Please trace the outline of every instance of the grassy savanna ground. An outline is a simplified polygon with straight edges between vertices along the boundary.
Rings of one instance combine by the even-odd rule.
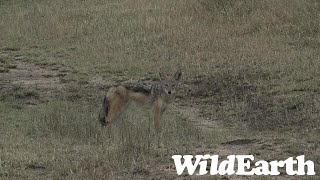
[[[320,139],[320,94],[320,50],[320,4],[315,0],[272,0],[268,1],[212,0],[156,1],[152,0],[126,1],[114,0],[110,1],[40,0],[27,1],[16,0],[12,1],[0,1],[0,77],[1,83],[0,120],[0,179],[79,179],[176,178],[171,158],[172,154],[190,154],[217,153],[224,155],[242,153],[249,153],[260,159],[271,160],[304,154],[316,163],[316,172],[320,173]],[[180,69],[184,72],[179,98],[175,105],[163,118],[162,123],[164,148],[157,148],[147,111],[131,108],[115,123],[111,130],[101,132],[96,120],[105,88],[119,81],[148,77],[157,78],[158,71],[171,72]],[[206,121],[207,129],[190,121]],[[238,145],[236,139],[243,139],[251,142]]]

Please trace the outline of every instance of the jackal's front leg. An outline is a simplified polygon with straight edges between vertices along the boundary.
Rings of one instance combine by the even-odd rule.
[[[156,135],[156,136],[158,147],[164,147],[164,145],[162,143],[160,133],[160,124],[161,116],[163,112],[163,111],[165,108],[163,107],[163,103],[162,99],[158,97],[153,106],[152,110],[153,112],[154,124]]]
[[[154,125],[156,134],[159,134],[160,132],[160,126],[161,110],[161,106],[159,102],[156,102],[153,107],[152,112],[153,110]]]

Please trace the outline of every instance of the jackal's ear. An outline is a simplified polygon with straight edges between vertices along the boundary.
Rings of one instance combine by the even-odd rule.
[[[182,73],[181,71],[177,71],[174,76],[174,79],[178,81],[181,79]]]

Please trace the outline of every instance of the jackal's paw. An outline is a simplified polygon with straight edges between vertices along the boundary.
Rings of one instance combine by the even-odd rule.
[[[99,120],[100,123],[102,127],[106,127],[109,123],[108,121],[103,120]]]
[[[164,148],[165,147],[163,143],[161,142],[158,143],[158,148]]]
[[[150,137],[156,137],[157,135],[157,133],[153,131],[150,132]]]

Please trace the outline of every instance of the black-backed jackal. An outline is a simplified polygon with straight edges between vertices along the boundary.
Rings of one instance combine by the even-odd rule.
[[[160,73],[161,80],[156,82],[152,82],[151,84],[147,84],[142,82],[132,85],[123,85],[113,86],[109,88],[104,98],[103,105],[102,109],[99,114],[99,120],[102,126],[106,126],[117,118],[125,109],[130,102],[134,102],[140,105],[150,105],[153,116],[155,130],[158,135],[160,131],[160,121],[162,113],[166,110],[167,106],[174,100],[176,93],[175,89],[182,75],[182,73],[178,70],[172,78],[165,76]]]

